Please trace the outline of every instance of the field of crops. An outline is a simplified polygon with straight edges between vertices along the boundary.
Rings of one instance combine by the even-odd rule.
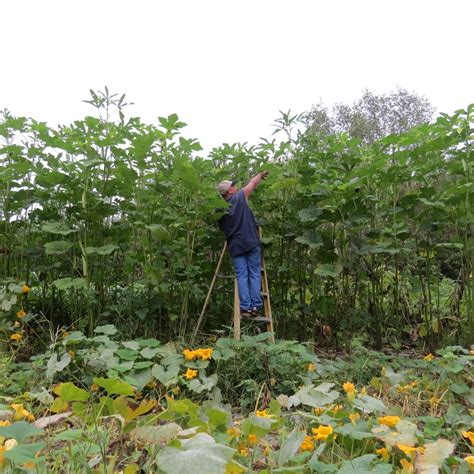
[[[244,144],[224,145],[203,156],[198,141],[184,137],[185,124],[175,115],[160,117],[157,125],[126,116],[125,98],[91,91],[96,114],[59,127],[2,112],[0,122],[0,472],[77,473],[307,473],[467,473],[474,470],[474,302],[473,169],[474,105],[397,135],[389,135],[368,144],[344,134],[320,134],[308,127],[304,117],[284,114],[276,121],[276,137],[251,146]],[[245,331],[241,341],[234,340],[231,325],[233,285],[224,283],[224,291],[214,295],[195,344],[190,340],[224,242],[216,223],[226,207],[214,188],[222,179],[239,179],[241,185],[260,170],[269,170],[269,177],[251,196],[251,206],[261,225],[275,322],[276,341],[252,327]],[[232,274],[229,261],[225,261],[224,273]]]

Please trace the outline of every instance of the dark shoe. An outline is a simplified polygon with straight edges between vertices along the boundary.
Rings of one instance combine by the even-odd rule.
[[[240,317],[245,319],[246,318],[251,318],[252,316],[252,314],[251,310],[241,310],[240,313]]]
[[[254,317],[258,317],[260,314],[260,309],[256,307],[253,307],[250,311],[251,315]]]

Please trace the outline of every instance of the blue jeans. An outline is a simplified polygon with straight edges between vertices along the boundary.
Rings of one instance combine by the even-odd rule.
[[[240,311],[247,311],[255,307],[259,309],[264,305],[260,294],[261,282],[261,252],[259,244],[253,249],[245,253],[231,258],[237,277],[238,288],[240,303]]]

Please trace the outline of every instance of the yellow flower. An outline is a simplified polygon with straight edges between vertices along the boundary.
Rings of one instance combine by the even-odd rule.
[[[195,370],[188,368],[185,374],[184,373],[184,377],[188,380],[194,379],[198,374],[198,370]]]
[[[231,436],[231,437],[235,437],[238,436],[239,432],[239,430],[235,428],[230,428],[227,430],[227,434]]]
[[[472,431],[464,431],[463,433],[462,431],[462,436],[469,439],[469,440],[474,447],[474,432]]]
[[[322,414],[323,412],[324,414],[324,408],[318,407],[317,407],[313,409],[313,412],[318,416]]]
[[[336,413],[342,410],[343,408],[343,406],[339,404],[335,404],[337,405],[332,405],[329,407],[329,411],[333,411],[331,412]]]
[[[474,456],[468,456],[465,458],[464,459],[468,465],[471,472],[474,472]]]
[[[387,462],[389,459],[390,455],[390,451],[385,447],[383,448],[377,449],[376,452],[383,460],[383,461]]]
[[[16,341],[20,341],[23,337],[24,336],[20,333],[15,333],[10,336],[10,338],[11,340]]]
[[[94,383],[92,385],[91,383],[90,390],[93,392],[97,392],[99,389],[100,388],[98,384]]]
[[[380,417],[378,418],[378,422],[383,425],[385,425],[391,427],[395,427],[398,423],[400,421],[400,417],[396,416],[383,416],[385,417]]]
[[[188,349],[184,349],[182,352],[182,353],[186,360],[193,360],[195,359],[197,355],[195,351],[192,351]]]
[[[255,434],[252,434],[248,435],[248,440],[251,445],[252,443],[252,445],[257,443],[258,439],[256,435]]]
[[[308,363],[307,370],[310,372],[312,372],[316,370],[316,365],[312,363],[310,363],[309,365]]]
[[[249,454],[248,448],[247,448],[243,446],[239,448],[239,454],[242,456],[247,457]]]
[[[26,316],[27,313],[22,309],[16,313],[16,315],[18,318],[22,318]]]
[[[347,382],[343,384],[343,388],[344,390],[347,394],[352,393],[354,393],[356,390],[354,384],[350,382]]]
[[[30,286],[29,288],[26,284],[23,284],[22,287],[22,293],[23,293],[27,294],[30,290]]]
[[[29,421],[34,421],[35,419],[34,415],[33,415],[27,410],[23,407],[23,404],[12,404],[9,406],[15,410],[14,419],[16,421],[26,418]]]
[[[359,421],[360,417],[360,414],[358,413],[351,413],[350,415],[349,413],[349,418],[351,422],[351,423],[355,425],[358,419]]]
[[[312,440],[314,438],[313,437],[306,435],[300,447],[300,450],[303,451],[312,451],[316,448],[315,447]]]
[[[367,390],[366,387],[363,387],[360,392],[361,395],[365,395],[367,394]]]
[[[205,348],[207,349],[203,349],[199,350],[199,352],[198,356],[203,360],[207,360],[211,359],[213,351],[213,349],[211,348]]]
[[[412,458],[414,454],[417,450],[417,448],[415,447],[410,446],[401,444],[397,444],[397,447],[407,456],[411,458]]]
[[[414,468],[412,463],[405,459],[402,459],[400,462],[402,466],[403,470],[402,471],[403,474],[413,472]]]
[[[268,415],[266,410],[264,410],[260,411],[256,410],[255,414],[259,417],[270,418],[274,417],[274,415],[269,414]]]
[[[9,426],[11,425],[10,421],[6,420],[2,421],[0,421],[0,427]]]
[[[312,428],[312,433],[315,435],[313,439],[326,441],[327,437],[331,435],[333,432],[333,427],[330,425],[321,425],[316,428]]]
[[[6,451],[8,451],[12,449],[18,445],[18,441],[17,443],[16,439],[7,439],[4,444],[5,450]]]
[[[428,361],[428,362],[433,360],[434,358],[434,356],[430,353],[426,355],[423,358],[424,361]]]

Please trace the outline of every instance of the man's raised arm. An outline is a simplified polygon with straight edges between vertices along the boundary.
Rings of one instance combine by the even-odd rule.
[[[262,179],[266,179],[269,173],[268,171],[263,171],[252,177],[248,183],[243,189],[246,198],[250,197],[249,196],[254,190],[258,185]]]

